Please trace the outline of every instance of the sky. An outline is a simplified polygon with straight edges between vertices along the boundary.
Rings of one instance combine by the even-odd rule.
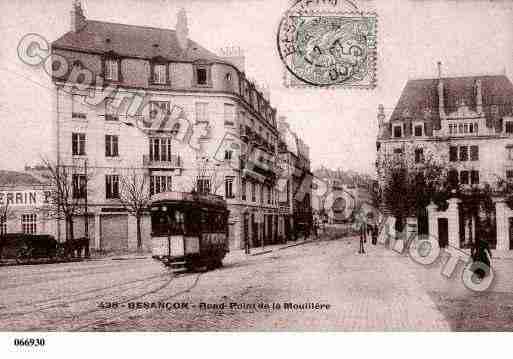
[[[214,52],[225,46],[238,46],[244,50],[246,58],[246,74],[271,88],[271,103],[310,147],[312,167],[326,166],[374,174],[377,126],[376,114],[378,104],[384,104],[387,115],[391,112],[409,78],[432,78],[437,76],[436,61],[442,61],[444,76],[491,74],[504,74],[513,79],[513,0],[355,0],[360,9],[377,11],[378,15],[378,86],[373,90],[285,88],[282,79],[284,70],[276,46],[276,34],[281,17],[292,0],[82,0],[88,19],[167,28],[175,28],[178,9],[184,8],[187,14],[190,38]],[[55,117],[51,81],[41,68],[33,68],[22,63],[17,56],[17,44],[26,33],[37,33],[52,42],[70,29],[71,0],[20,0],[14,1],[0,0],[0,169],[22,170],[25,164],[37,163],[42,154],[48,154],[53,148],[52,124]]]

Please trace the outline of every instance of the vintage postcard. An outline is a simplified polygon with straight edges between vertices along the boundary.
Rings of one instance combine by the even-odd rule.
[[[114,0],[36,0],[12,2],[0,0],[0,94],[0,332],[10,334],[9,351],[44,351],[51,333],[146,332],[387,332],[512,331],[513,323],[513,2],[476,0]]]

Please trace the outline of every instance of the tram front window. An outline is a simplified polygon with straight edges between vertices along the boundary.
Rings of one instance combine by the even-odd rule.
[[[198,209],[193,209],[195,208],[191,209],[187,210],[189,211],[185,211],[185,230],[187,235],[191,236],[198,235],[201,231],[200,232],[201,226],[201,221],[200,217],[202,212]]]
[[[185,230],[184,221],[184,211],[170,207],[164,207],[152,212],[152,231],[154,236],[179,235],[183,235]]]

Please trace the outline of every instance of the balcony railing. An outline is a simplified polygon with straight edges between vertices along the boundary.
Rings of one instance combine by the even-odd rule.
[[[72,112],[72,118],[81,119],[86,119],[87,117],[86,113]]]
[[[182,168],[183,164],[180,156],[176,155],[172,155],[169,159],[164,161],[159,159],[150,158],[150,156],[148,155],[143,155],[143,166],[147,167],[156,168],[163,168],[167,169],[174,168]]]
[[[119,115],[115,114],[105,114],[105,120],[108,121],[119,121]]]

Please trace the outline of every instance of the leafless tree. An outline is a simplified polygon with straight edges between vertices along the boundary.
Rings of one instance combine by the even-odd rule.
[[[66,242],[73,242],[74,238],[74,220],[76,216],[84,215],[85,206],[84,195],[87,190],[87,183],[93,176],[92,170],[86,169],[83,163],[76,163],[69,165],[58,165],[43,157],[42,161],[44,166],[47,170],[45,176],[49,182],[50,188],[50,204],[48,210],[49,217],[65,221],[66,227]]]
[[[125,174],[122,174],[119,179],[120,186],[119,199],[128,212],[136,218],[137,232],[137,249],[142,250],[141,220],[145,211],[149,208],[151,194],[149,190],[148,179],[148,174],[138,172],[134,169]]]
[[[3,242],[6,231],[3,230],[3,226],[6,224],[8,219],[14,218],[14,214],[8,203],[7,204],[1,205],[0,208],[0,259],[2,254],[2,249],[3,247],[1,242]]]
[[[191,192],[216,194],[221,187],[223,183],[222,176],[219,175],[219,168],[220,164],[215,161],[211,161],[208,157],[200,157],[197,162],[196,177],[193,179],[192,184]],[[204,184],[200,186],[200,181],[204,181],[208,181],[208,186],[206,189]]]

